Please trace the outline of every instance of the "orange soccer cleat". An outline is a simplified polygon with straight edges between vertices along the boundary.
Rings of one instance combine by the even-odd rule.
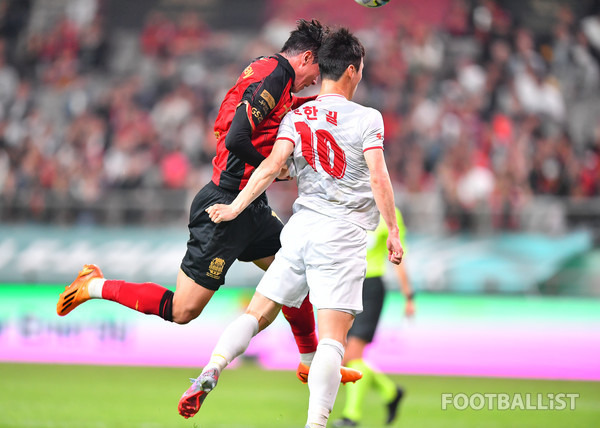
[[[342,366],[340,370],[342,376],[341,381],[342,384],[345,384],[349,382],[353,383],[361,379],[363,375],[360,371],[346,367]],[[299,363],[296,373],[297,377],[302,383],[307,384],[308,378],[310,367],[303,363]]]
[[[65,316],[82,303],[90,299],[88,288],[89,280],[96,278],[103,278],[103,274],[98,266],[92,264],[90,265],[85,265],[76,278],[70,285],[66,287],[64,292],[60,296],[57,305],[57,314],[60,316]]]

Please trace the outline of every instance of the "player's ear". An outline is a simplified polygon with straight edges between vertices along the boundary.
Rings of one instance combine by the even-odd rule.
[[[357,71],[354,65],[352,64],[350,64],[347,68],[347,72],[349,77],[352,79],[356,75]]]
[[[303,59],[302,63],[305,65],[312,64],[314,61],[314,56],[312,52],[310,51],[305,51],[303,55]]]

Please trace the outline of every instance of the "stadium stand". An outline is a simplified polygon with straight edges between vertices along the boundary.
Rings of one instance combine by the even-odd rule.
[[[201,9],[178,13],[157,6],[139,18],[139,26],[117,31],[107,23],[115,8],[109,0],[74,0],[30,1],[2,1],[0,20],[0,219],[4,223],[113,224],[184,223],[189,199],[210,174],[214,142],[211,125],[223,93],[249,59],[280,48],[280,34],[286,35],[295,18],[310,15],[331,23],[351,25],[365,42],[369,53],[363,82],[357,95],[358,101],[381,109],[386,121],[386,152],[392,175],[407,222],[415,229],[442,232],[512,230],[559,232],[582,224],[600,231],[600,39],[600,13],[591,2],[554,2],[544,26],[515,12],[514,1],[435,0],[437,7],[422,8],[417,1],[390,2],[384,18],[375,23],[373,14],[339,11],[331,2],[278,0],[265,1],[263,21],[227,32],[214,26]],[[283,198],[279,212],[288,217],[291,186],[273,191]]]

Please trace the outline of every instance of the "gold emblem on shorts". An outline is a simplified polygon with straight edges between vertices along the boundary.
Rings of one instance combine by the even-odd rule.
[[[225,267],[225,262],[223,259],[219,258],[214,258],[211,262],[208,269],[207,275],[215,279],[219,279],[223,271],[224,265]]]

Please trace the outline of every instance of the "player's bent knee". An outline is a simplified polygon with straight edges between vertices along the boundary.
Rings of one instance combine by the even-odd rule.
[[[257,312],[250,309],[246,310],[246,314],[251,315],[257,319],[259,326],[259,331],[261,331],[267,327],[271,324],[274,318],[270,319],[267,314],[262,314]]]
[[[178,324],[183,325],[187,324],[199,316],[202,311],[195,308],[180,308],[174,305],[173,310],[173,317],[172,321]]]

